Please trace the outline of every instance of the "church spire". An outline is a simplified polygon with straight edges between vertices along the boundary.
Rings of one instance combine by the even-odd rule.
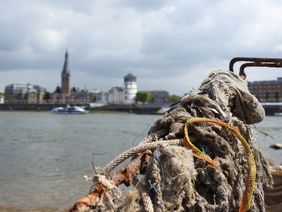
[[[66,49],[65,55],[65,59],[63,69],[61,75],[61,83],[62,93],[68,95],[70,94],[71,85],[70,84],[70,72],[68,68],[68,52]]]
[[[62,73],[62,74],[69,73],[68,66],[68,50],[66,50],[65,55],[65,59],[63,68]]]

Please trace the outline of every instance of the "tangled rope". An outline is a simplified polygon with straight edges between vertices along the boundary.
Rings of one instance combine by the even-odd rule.
[[[263,108],[256,98],[248,91],[247,83],[233,73],[224,71],[213,71],[198,89],[184,96],[177,107],[172,109],[154,123],[145,139],[137,146],[126,151],[115,158],[96,173],[102,179],[109,179],[113,186],[109,186],[106,180],[95,183],[95,175],[92,179],[94,187],[86,197],[77,201],[70,211],[110,211],[114,210],[121,211],[236,211],[265,211],[264,187],[268,187],[273,184],[269,162],[252,140],[252,130],[248,124],[260,122],[264,117]],[[116,197],[114,193],[117,187],[122,184],[127,186],[134,185],[133,192],[127,192],[121,197]],[[117,166],[132,156],[130,161],[115,173],[111,173]],[[193,126],[201,123],[212,123],[215,125]],[[228,130],[220,130],[224,127]],[[201,160],[195,160],[194,156]],[[197,147],[201,146],[202,151]]]
[[[143,151],[155,149],[160,146],[174,145],[178,145],[183,141],[180,139],[176,139],[174,140],[164,140],[151,143],[147,143],[139,145],[136,147],[131,148],[118,156],[115,158],[104,167],[103,169],[99,170],[99,174],[108,175],[109,175],[110,172],[121,163],[130,157],[138,153],[145,152]]]
[[[211,159],[210,157],[202,152],[190,141],[188,131],[189,126],[191,126],[196,123],[213,123],[224,127],[228,129],[234,136],[238,138],[243,146],[245,151],[247,155],[247,159],[249,168],[248,179],[246,183],[246,187],[241,202],[239,211],[242,212],[246,211],[251,208],[251,204],[254,188],[254,186],[256,178],[256,164],[252,152],[248,143],[245,139],[241,134],[238,128],[232,126],[224,122],[212,119],[204,118],[192,117],[186,122],[184,130],[185,136],[186,146],[190,147],[193,151],[195,156],[201,159],[205,160],[213,166],[216,166],[216,161]]]

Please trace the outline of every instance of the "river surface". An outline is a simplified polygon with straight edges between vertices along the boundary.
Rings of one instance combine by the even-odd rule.
[[[119,113],[96,113],[84,115],[56,115],[45,112],[0,112],[0,211],[18,211],[19,207],[23,211],[62,211],[72,205],[74,201],[86,195],[90,187],[91,183],[83,180],[84,175],[91,176],[92,170],[92,161],[97,166],[103,166],[115,156],[127,149],[140,142],[154,122],[160,116],[150,115],[139,115]],[[266,117],[262,123],[256,125],[257,128],[267,133],[272,136],[266,136],[254,130],[255,137],[259,145],[265,154],[272,158],[275,162],[281,164],[282,160],[282,150],[274,150],[268,147],[273,143],[282,143],[282,117]]]

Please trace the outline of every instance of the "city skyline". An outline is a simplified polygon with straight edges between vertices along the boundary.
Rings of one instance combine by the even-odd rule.
[[[140,90],[166,90],[173,94],[182,95],[192,89],[197,89],[202,80],[214,69],[228,69],[229,62],[233,57],[240,56],[267,57],[282,57],[282,42],[280,38],[282,31],[279,27],[282,22],[282,3],[275,0],[268,0],[208,1],[198,2],[187,0],[128,1],[124,0],[118,2],[113,0],[101,1],[42,1],[28,0],[24,2],[15,0],[3,0],[0,4],[1,15],[0,24],[1,29],[0,46],[0,91],[3,91],[5,86],[12,83],[28,83],[41,85],[49,91],[53,91],[60,82],[60,73],[63,63],[63,55],[67,47],[70,57],[70,62],[69,66],[72,74],[72,85],[83,88],[107,90],[114,86],[122,84],[122,77],[131,72],[138,77],[138,85]],[[273,80],[281,76],[281,71],[274,69],[251,69],[247,72],[249,81],[266,80]],[[17,12],[14,11],[17,4]]]

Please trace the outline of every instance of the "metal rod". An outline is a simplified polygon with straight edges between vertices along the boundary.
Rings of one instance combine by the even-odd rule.
[[[239,75],[245,79],[246,77],[244,70],[247,67],[273,67],[277,68],[282,67],[282,59],[280,58],[266,58],[248,57],[236,57],[232,59],[229,64],[229,70],[232,72],[234,72],[234,64],[237,62],[245,62],[240,66],[240,70]]]

